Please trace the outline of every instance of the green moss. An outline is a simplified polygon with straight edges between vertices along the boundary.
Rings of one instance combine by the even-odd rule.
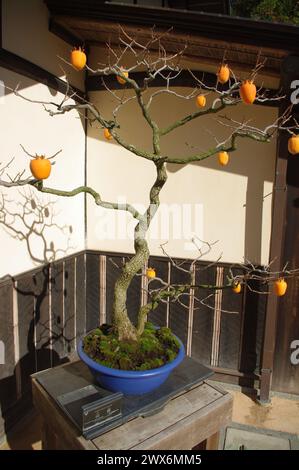
[[[177,355],[180,345],[179,343],[169,328],[163,327],[159,329],[155,328],[151,323],[147,322],[143,333],[138,342],[119,342],[117,336],[113,330],[109,325],[104,325],[96,329],[86,336],[83,341],[83,348],[86,354],[99,363],[107,367],[125,370],[148,370],[160,367],[169,362],[173,361]]]

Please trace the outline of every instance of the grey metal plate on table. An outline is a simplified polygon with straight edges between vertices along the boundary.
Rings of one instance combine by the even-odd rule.
[[[130,420],[139,416],[145,417],[156,413],[162,410],[169,400],[201,383],[213,374],[212,370],[202,365],[193,359],[186,357],[180,365],[172,372],[167,381],[154,391],[143,395],[125,396],[107,391],[96,384],[88,368],[82,361],[74,362],[36,374],[36,379],[80,430],[86,439],[92,439]],[[84,414],[86,410],[91,412],[93,420],[84,423]],[[104,407],[111,414],[104,420],[103,413]],[[101,422],[96,422],[96,415]]]

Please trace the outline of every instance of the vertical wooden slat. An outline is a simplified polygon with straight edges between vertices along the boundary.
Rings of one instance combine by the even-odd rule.
[[[36,353],[37,371],[42,370],[51,366],[50,332],[50,322],[49,299],[49,267],[45,267],[35,274],[36,284],[35,311],[35,339]]]
[[[64,301],[64,329],[65,347],[65,351],[66,355],[67,355],[74,351],[76,343],[75,338],[75,258],[71,258],[66,260],[64,264],[64,289],[63,293]]]
[[[188,356],[191,356],[192,350],[192,340],[193,320],[194,309],[195,291],[193,287],[192,289],[190,289],[189,307],[188,324],[188,333],[187,346],[187,350],[186,352]],[[195,264],[193,264],[192,269],[192,275],[194,276],[194,280],[195,280],[196,268]]]
[[[169,326],[175,335],[176,334],[180,338],[186,348],[187,347],[188,331],[188,321],[189,323],[188,314],[189,314],[188,309],[184,307],[177,303],[170,303],[169,312]],[[173,266],[172,265],[171,276],[171,283],[176,284],[188,283],[190,281],[188,273],[186,273]],[[189,269],[191,263],[185,263],[184,268]]]
[[[107,257],[104,255],[100,255],[100,262],[99,266],[100,272],[100,325],[106,323],[106,273]]]
[[[137,320],[138,314],[141,304],[140,291],[141,293],[141,275],[140,277],[139,275],[134,277],[128,289],[127,294],[127,303],[128,315],[132,323],[135,325],[137,324]],[[127,262],[127,258],[122,261]]]
[[[13,285],[11,280],[0,285],[0,341],[2,341],[4,346],[4,363],[0,362],[0,416],[2,411],[2,415],[9,406],[13,404],[16,399],[17,394],[16,393],[15,364],[14,332],[13,317]],[[1,431],[1,423],[0,425],[0,433]]]
[[[76,310],[75,319],[76,323],[75,327],[76,331],[76,336],[77,340],[82,337],[86,330],[86,258],[86,254],[82,254],[76,257],[76,286],[75,290],[76,300]]]
[[[215,297],[215,291],[207,289],[196,289],[195,295],[199,300],[194,302],[193,322],[192,335],[192,343],[191,356],[207,366],[211,363],[212,338],[213,326],[213,321]],[[195,279],[197,285],[216,285],[216,265],[206,269],[207,264],[202,262],[196,262],[196,275]],[[207,305],[203,305],[200,301],[206,302]],[[213,295],[207,299],[206,299],[211,294]]]
[[[154,311],[149,314],[149,321],[158,326],[166,326],[167,322],[167,303],[160,303]],[[168,259],[162,260],[160,259],[150,258],[149,262],[149,266],[155,268],[157,277],[162,279],[167,283],[168,277]],[[152,289],[158,288],[162,285],[156,281],[152,281],[150,285]]]
[[[218,366],[219,360],[219,352],[220,334],[221,312],[222,290],[216,290],[215,295],[215,305],[214,312],[213,331],[212,348],[211,357],[211,366]],[[216,267],[216,285],[220,287],[223,283],[223,267]]]
[[[21,386],[21,374],[20,355],[19,332],[19,319],[18,304],[17,281],[13,281],[13,329],[14,343],[15,365],[15,371],[16,387],[17,399],[21,398],[22,393]]]
[[[53,366],[59,364],[61,359],[65,356],[63,333],[63,324],[64,320],[63,315],[63,282],[64,284],[63,275],[63,262],[61,261],[52,265],[51,274],[51,328],[52,328],[50,333],[51,337],[52,353],[52,362]]]
[[[86,331],[89,331],[98,326],[100,321],[100,287],[99,264],[99,256],[96,252],[96,254],[87,253],[86,256]]]
[[[219,367],[238,370],[239,365],[241,329],[241,321],[243,305],[243,298],[245,289],[242,285],[242,291],[238,294],[234,293],[231,289],[224,289],[222,293],[220,335],[218,363]],[[224,284],[226,279],[229,274],[229,268],[225,267],[223,273]],[[242,270],[233,268],[234,275],[243,274]]]
[[[109,256],[111,255],[107,256],[106,271],[106,321],[109,325],[112,320],[113,293],[115,282],[120,273],[120,269],[122,265],[122,257],[118,255]]]
[[[21,387],[22,395],[30,390],[30,380],[29,376],[36,371],[36,358],[35,335],[34,315],[35,305],[35,296],[36,282],[33,276],[29,274],[18,280],[17,285],[17,292],[18,312],[19,316],[18,323],[19,349],[21,380]]]
[[[168,261],[167,266],[167,281],[169,285],[171,281],[171,263],[172,262]],[[170,304],[169,299],[168,299],[166,311],[166,326],[169,327],[169,320]]]
[[[141,288],[140,302],[141,306],[143,306],[147,304],[148,300],[148,290],[147,292],[148,286],[148,280],[146,275],[147,267],[148,269],[148,264],[145,264],[142,269]]]

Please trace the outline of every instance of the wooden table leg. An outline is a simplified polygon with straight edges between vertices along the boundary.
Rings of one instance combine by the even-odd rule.
[[[206,439],[206,450],[218,450],[219,440],[220,436],[220,432],[217,432]]]
[[[56,436],[49,426],[44,422],[42,426],[42,450],[54,450],[57,448],[56,441]]]

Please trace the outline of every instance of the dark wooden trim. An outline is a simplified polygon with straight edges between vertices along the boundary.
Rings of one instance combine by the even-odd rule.
[[[77,36],[73,34],[65,28],[56,22],[54,19],[50,18],[49,23],[49,31],[59,37],[64,41],[72,46],[76,46],[76,47],[84,45],[85,50],[86,49],[84,42]]]
[[[239,370],[233,369],[229,369],[221,367],[210,366],[210,367],[215,373],[220,374],[228,375],[229,376],[244,377],[256,380],[260,379],[259,378],[259,376],[253,373],[245,372],[240,372]]]
[[[115,256],[124,257],[124,258],[133,256],[133,253],[116,252],[95,250],[93,249],[87,249],[85,250],[81,250],[60,259],[51,263],[51,266],[59,264],[63,261],[66,261],[74,257],[79,256],[83,254],[102,255],[108,256]],[[14,276],[6,276],[0,279],[0,285],[6,283],[10,283],[12,279],[16,281],[20,279],[25,275],[38,273],[40,271],[40,267],[38,267],[21,273]],[[219,262],[219,266],[220,265],[227,268],[232,268],[232,263],[226,262]],[[154,259],[160,261],[166,261],[168,257],[162,256],[156,256],[155,254]],[[206,265],[210,264],[210,261],[201,261],[201,265]],[[187,258],[176,257],[175,259],[179,261],[181,260],[185,260],[188,262]]]
[[[87,75],[86,77],[85,86],[86,92],[105,91],[106,87],[103,83],[102,78],[104,79],[107,87],[111,90],[122,90],[124,86],[119,84],[114,75],[104,77],[97,75]],[[192,88],[196,86],[196,82],[188,70],[182,70],[179,76],[171,82],[171,87],[188,87]],[[192,73],[200,79],[204,80],[205,84],[210,87],[216,86],[216,75],[212,73],[198,70],[193,70]],[[145,77],[147,76],[145,72],[132,72],[129,76],[133,79],[141,86]],[[149,82],[149,87],[165,87],[166,82],[162,77],[158,76],[151,82]],[[279,101],[270,101],[268,102],[255,103],[258,105],[270,107],[280,107]],[[272,89],[261,89],[260,93],[267,92],[267,96],[270,98],[274,97],[278,92],[278,90]],[[228,85],[223,85],[223,90],[227,89]]]
[[[209,379],[211,381],[226,383],[230,385],[236,385],[246,389],[252,391],[258,387],[258,381],[253,379],[253,378],[246,376],[243,377],[235,376],[227,374],[215,372]]]
[[[270,247],[270,261],[274,261],[272,265],[272,270],[276,271],[282,270],[284,241],[287,229],[286,212],[287,190],[287,171],[289,159],[287,148],[288,134],[280,132],[278,137],[275,176],[272,204],[272,223]],[[267,303],[264,336],[261,371],[260,392],[260,402],[263,403],[269,402],[273,369],[276,337],[276,327],[278,307],[278,298],[273,295],[269,295]],[[295,56],[288,56],[282,64],[281,81],[282,88],[287,97],[281,105],[280,110],[280,116],[284,113],[290,102],[290,95],[292,91],[290,85],[292,81],[298,78],[299,62],[299,57]]]
[[[3,26],[2,22],[3,24],[2,6],[3,6],[2,4],[2,0],[0,0],[0,50],[2,47],[2,36]]]
[[[19,74],[23,75],[31,79],[42,83],[50,88],[62,93],[66,93],[66,83],[62,80],[46,70],[31,62],[11,52],[1,48],[0,51],[0,66],[7,69]],[[78,101],[80,98],[84,99],[85,94],[77,88],[72,86],[72,88],[78,96]]]
[[[166,28],[173,27],[175,31],[182,31],[210,38],[259,46],[283,49],[294,51],[299,51],[299,28],[293,25],[254,20],[251,19],[183,10],[179,10],[164,8],[151,8],[144,6],[106,3],[94,0],[45,0],[51,15],[64,15],[101,21],[106,20],[114,22],[141,25],[147,25]]]

